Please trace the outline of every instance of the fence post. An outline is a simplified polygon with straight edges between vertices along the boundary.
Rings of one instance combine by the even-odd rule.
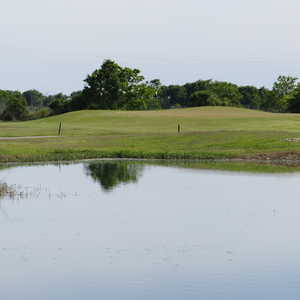
[[[59,125],[58,132],[58,136],[61,136],[62,128],[62,122],[60,122]]]

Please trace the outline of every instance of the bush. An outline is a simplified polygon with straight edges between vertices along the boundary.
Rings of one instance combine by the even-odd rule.
[[[213,106],[222,105],[221,101],[213,94],[209,91],[196,91],[191,95],[190,100],[189,106],[195,107],[200,106]]]
[[[51,114],[51,110],[49,108],[45,107],[46,108],[43,108],[39,110],[30,112],[28,116],[28,119],[33,120],[47,117]]]
[[[50,109],[52,110],[53,114],[60,114],[65,113],[69,111],[69,101],[62,98],[58,98],[54,100],[49,104]]]
[[[28,112],[26,104],[26,100],[23,98],[15,98],[9,100],[6,107],[1,116],[1,119],[6,121],[25,120],[28,116]]]

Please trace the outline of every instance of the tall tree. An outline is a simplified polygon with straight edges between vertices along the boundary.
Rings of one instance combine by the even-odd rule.
[[[155,89],[154,85],[158,85],[158,82],[154,82],[150,84],[144,81],[144,77],[140,74],[140,70],[136,69],[131,69],[127,67],[123,68],[113,61],[111,60],[105,60],[100,69],[95,70],[95,71],[85,79],[86,86],[83,92],[84,93],[84,97],[88,107],[104,109],[124,109],[130,102],[135,101],[148,100],[150,92],[150,90],[154,92],[152,96],[155,96]]]

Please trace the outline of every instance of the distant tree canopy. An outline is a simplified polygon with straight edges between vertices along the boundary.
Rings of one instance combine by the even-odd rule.
[[[0,90],[0,119],[8,121],[12,120],[16,120],[35,119],[45,117],[52,113],[63,113],[69,110],[63,109],[58,105],[54,105],[58,102],[63,101],[67,102],[68,96],[61,94],[46,96],[40,92],[36,90],[29,90],[22,93],[18,91],[8,91]]]
[[[274,112],[285,112],[300,113],[300,85],[297,78],[289,76],[279,76],[271,89],[264,87],[259,88],[251,85],[239,86],[230,82],[209,80],[199,80],[181,85],[162,85],[158,78],[147,82],[139,70],[126,67],[122,67],[112,60],[105,60],[100,67],[85,78],[85,87],[68,95],[60,93],[53,95],[45,95],[34,89],[28,90],[22,93],[15,91],[0,90],[0,119],[5,120],[19,120],[40,118],[53,114],[59,114],[71,111],[86,109],[136,110],[144,110],[167,109],[185,107],[210,106],[232,106]]]
[[[241,106],[242,95],[239,90],[238,86],[231,83],[225,82],[216,81],[208,80],[199,80],[193,83],[188,83],[182,86],[174,85],[162,87],[160,95],[163,108],[179,107],[207,106],[215,106],[219,105],[226,106]]]
[[[289,102],[295,94],[294,93],[298,86],[297,82],[297,78],[286,76],[279,76],[272,89],[271,90],[264,87],[260,88],[253,86],[238,86],[232,83],[208,80],[199,80],[193,83],[189,83],[182,85],[178,85],[162,86],[160,90],[160,100],[163,108],[187,107],[198,106],[230,106],[243,107],[253,109],[257,109],[274,112],[292,112]]]

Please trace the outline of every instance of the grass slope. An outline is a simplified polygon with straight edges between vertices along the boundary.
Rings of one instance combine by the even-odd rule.
[[[34,161],[57,160],[110,157],[165,158],[226,158],[250,156],[262,153],[296,151],[300,150],[300,143],[287,142],[285,138],[300,137],[300,116],[296,114],[275,114],[238,108],[222,107],[204,107],[196,108],[138,112],[130,111],[80,111],[33,121],[21,122],[0,122],[0,137],[35,136],[47,136],[56,135],[59,122],[63,120],[63,138],[58,138],[23,140],[0,140],[0,161]],[[181,123],[182,133],[177,133],[177,123]]]

